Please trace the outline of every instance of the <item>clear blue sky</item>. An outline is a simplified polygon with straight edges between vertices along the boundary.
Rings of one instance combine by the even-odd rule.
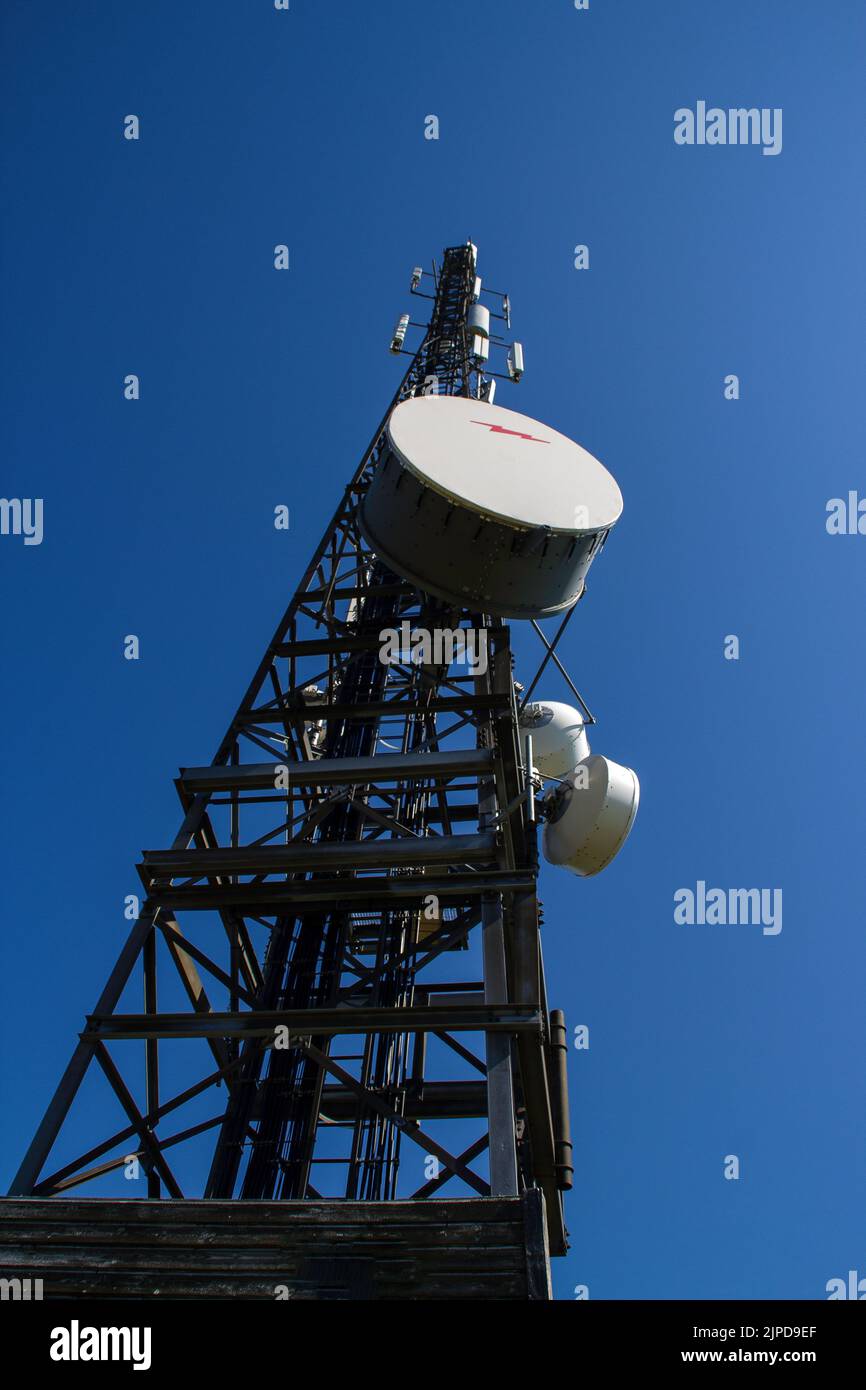
[[[577,1181],[567,1209],[573,1250],[554,1266],[558,1297],[586,1283],[593,1298],[823,1297],[827,1279],[866,1268],[863,613],[866,536],[827,536],[826,501],[866,487],[862,414],[865,10],[854,0],[592,2],[586,13],[566,1],[295,1],[281,14],[266,0],[153,0],[145,5],[7,3],[3,7],[2,495],[45,498],[44,544],[1,536],[3,693],[3,1189],[14,1171],[125,935],[122,907],[141,847],[167,846],[177,827],[176,767],[208,761],[337,498],[396,383],[399,367],[385,349],[413,267],[471,236],[488,283],[510,291],[528,366],[522,385],[498,398],[578,438],[617,476],[626,504],[570,629],[566,657],[599,722],[593,747],[638,770],[644,795],[632,838],[612,868],[589,883],[544,868],[545,951],[551,1003],[590,1028],[591,1050],[569,1056]],[[698,102],[784,109],[783,152],[675,145],[673,111]],[[713,886],[782,888],[783,931],[675,924],[673,893],[702,879]],[[78,1110],[68,1149],[85,1148],[107,1105],[97,1085]],[[273,245],[290,245],[291,271],[273,271]],[[122,400],[126,373],[141,375],[141,401]],[[124,634],[141,636],[141,661],[122,659]],[[276,503],[292,509],[288,534],[271,527]],[[140,141],[121,138],[126,114],[141,117]],[[574,244],[590,246],[590,270],[573,270]],[[440,141],[423,140],[424,116],[439,115]],[[723,659],[725,635],[740,636],[740,661]],[[723,399],[726,374],[739,374],[741,399]],[[725,1155],[740,1157],[740,1181],[723,1179]]]

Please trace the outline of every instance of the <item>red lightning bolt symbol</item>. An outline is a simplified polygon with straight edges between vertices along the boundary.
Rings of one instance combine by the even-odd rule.
[[[472,420],[471,422],[481,425],[487,428],[492,432],[508,435],[534,442],[541,442],[546,444],[551,442],[522,432],[508,429],[498,424],[492,424],[486,421],[482,421]]]

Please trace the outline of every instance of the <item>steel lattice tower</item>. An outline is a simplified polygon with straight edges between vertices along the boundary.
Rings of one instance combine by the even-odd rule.
[[[472,353],[466,324],[476,273],[474,246],[448,248],[431,276],[430,319],[394,399],[368,446],[210,765],[183,768],[176,782],[183,820],[170,848],[145,851],[139,869],[145,896],[141,910],[15,1179],[10,1196],[64,1198],[136,1156],[147,1175],[147,1197],[302,1203],[432,1203],[454,1178],[481,1199],[537,1199],[552,1255],[566,1250],[561,1194],[571,1175],[562,1016],[548,1011],[540,947],[534,790],[524,764],[508,625],[501,619],[431,597],[389,570],[363,540],[357,513],[382,451],[385,424],[396,403],[425,392],[483,398],[492,376]],[[427,630],[468,626],[487,633],[489,661],[484,674],[380,658],[381,632],[405,621]],[[118,1121],[83,1154],[51,1171],[49,1157],[87,1069],[95,1063],[118,1100]],[[176,1094],[165,1094],[163,1052],[193,1046],[206,1061],[195,1081]],[[204,1190],[186,1194],[172,1168],[172,1153],[185,1143],[210,1147]],[[454,965],[474,933],[481,941],[482,978],[455,980]],[[477,1134],[459,1153],[436,1137],[443,1122],[475,1121]],[[183,1011],[163,1009],[163,970],[176,975],[189,1003]],[[139,969],[143,979],[143,1012],[118,1012],[122,992]],[[126,1079],[135,1042],[144,1042],[137,1082]],[[432,1039],[449,1062],[444,1076],[431,1072]],[[406,1182],[432,1154],[439,1172]],[[406,1144],[421,1146],[416,1163],[406,1163]]]

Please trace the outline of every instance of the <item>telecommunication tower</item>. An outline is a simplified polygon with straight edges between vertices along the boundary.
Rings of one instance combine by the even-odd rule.
[[[548,1256],[566,1252],[563,1194],[572,1184],[564,1015],[547,1004],[537,891],[539,829],[545,858],[582,876],[603,869],[626,839],[638,804],[636,775],[588,749],[587,728],[594,722],[558,655],[559,641],[623,502],[613,478],[588,452],[553,429],[493,402],[498,381],[517,383],[525,370],[522,345],[504,340],[512,322],[508,297],[481,283],[474,244],[446,248],[440,264],[412,271],[410,292],[430,309],[426,325],[400,316],[390,349],[409,358],[406,374],[361,459],[210,765],[182,768],[176,782],[183,822],[169,847],[142,853],[142,907],[0,1212],[7,1236],[45,1276],[48,1293],[104,1293],[272,1297],[275,1279],[301,1297],[549,1297]],[[90,1067],[99,1069],[118,1105],[86,1153],[62,1153],[65,1120]],[[540,640],[540,665],[518,682],[506,618],[531,623]],[[577,704],[538,700],[537,682],[557,668]],[[144,1173],[148,1200],[118,1200],[130,1163]],[[40,1251],[27,1235],[35,1211],[53,1240]],[[63,1256],[63,1222],[92,1232]],[[140,979],[142,1010],[120,1009]],[[550,640],[538,619],[562,615]]]

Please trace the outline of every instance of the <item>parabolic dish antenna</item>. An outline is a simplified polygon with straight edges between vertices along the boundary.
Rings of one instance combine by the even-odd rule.
[[[498,616],[539,617],[571,607],[580,597],[590,563],[622,511],[622,498],[615,480],[599,461],[574,441],[528,416],[470,398],[431,395],[406,399],[393,410],[387,426],[385,446],[359,512],[364,537],[385,563],[423,590],[465,607],[473,605]]]
[[[640,790],[638,778],[632,770],[599,755],[591,754],[544,800],[548,811],[542,834],[542,850],[549,863],[566,867],[579,876],[591,876],[605,868],[620,850],[630,831],[638,809]]]
[[[519,716],[519,728],[524,737],[530,736],[532,740],[532,762],[545,777],[563,778],[590,754],[584,716],[577,709],[559,702],[536,701],[527,705]]]

